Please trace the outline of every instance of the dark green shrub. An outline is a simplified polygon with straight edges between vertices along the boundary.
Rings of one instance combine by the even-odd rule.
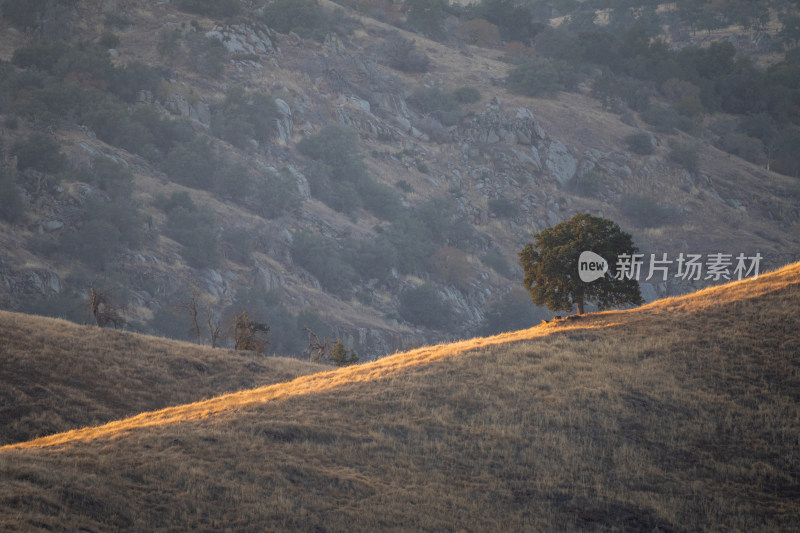
[[[221,260],[219,245],[220,236],[216,223],[212,214],[204,209],[190,210],[183,207],[176,207],[169,211],[164,230],[165,235],[180,243],[183,247],[181,254],[190,266],[197,268],[215,268],[220,264]]]
[[[99,38],[97,44],[102,47],[108,49],[113,49],[118,47],[121,42],[118,36],[111,32],[106,31]]]
[[[549,59],[541,57],[534,57],[521,64],[510,71],[506,79],[509,89],[515,92],[528,96],[552,96],[564,88],[564,77],[560,71],[561,64]]]
[[[212,37],[206,37],[198,33],[190,33],[187,38],[187,43],[189,50],[187,57],[189,65],[194,71],[201,75],[216,78],[222,74],[228,54],[227,50],[220,40]]]
[[[396,266],[401,273],[416,273],[421,271],[427,259],[436,247],[430,229],[417,217],[405,213],[391,224],[384,234],[387,240],[396,249]]]
[[[113,198],[125,198],[129,197],[133,187],[133,174],[128,167],[107,157],[99,156],[92,159],[92,165],[90,171],[87,176],[89,182],[107,193]]]
[[[23,69],[34,68],[49,73],[53,73],[60,59],[68,53],[70,48],[68,44],[60,40],[39,40],[30,43],[14,50],[11,61],[16,66]]]
[[[188,211],[196,211],[196,206],[187,192],[183,191],[172,192],[170,197],[168,198],[161,194],[156,197],[154,201],[154,205],[168,214],[174,209],[180,207]]]
[[[418,287],[404,290],[400,296],[400,305],[398,311],[403,319],[413,324],[436,329],[447,329],[453,326],[455,317],[452,309],[442,298],[433,284],[427,283]]]
[[[450,126],[457,123],[461,114],[458,100],[453,95],[438,88],[423,88],[417,90],[408,97],[407,102],[422,114],[429,115],[440,121],[443,125]]]
[[[117,254],[127,249],[137,249],[151,238],[152,234],[146,230],[144,217],[135,206],[126,201],[118,200],[107,202],[91,199],[86,201],[82,219],[75,228],[61,233],[57,242],[50,244],[43,239],[36,245],[44,254],[54,254],[78,260],[95,270],[102,271],[110,267]]]
[[[649,155],[654,153],[653,138],[651,134],[644,132],[639,132],[626,136],[624,139],[629,149],[633,152],[642,155]]]
[[[493,303],[485,313],[483,321],[476,334],[483,336],[495,335],[500,333],[530,328],[548,317],[552,316],[551,312],[537,307],[533,304],[530,297],[526,292],[515,290],[508,294],[501,300]]]
[[[213,147],[209,141],[198,137],[193,141],[178,144],[169,153],[161,166],[163,171],[173,180],[185,186],[202,189],[209,189],[213,184],[215,175],[221,167]]]
[[[331,359],[335,366],[339,367],[352,365],[357,363],[359,359],[354,350],[348,350],[339,338],[331,349]]]
[[[219,18],[232,17],[240,13],[241,7],[239,0],[176,0],[175,4],[178,9],[190,13],[206,16],[210,18]]]
[[[250,143],[253,139],[261,143],[267,142],[275,130],[275,120],[278,110],[272,97],[259,93],[247,93],[240,87],[235,87],[228,91],[223,102],[213,107],[211,125],[213,134],[242,149],[251,147]]]
[[[29,168],[47,173],[57,173],[61,171],[65,168],[67,161],[66,157],[60,150],[58,143],[49,136],[41,133],[33,133],[24,140],[19,140],[12,145],[11,154],[17,156],[17,166],[20,171]]]
[[[248,266],[253,266],[254,237],[253,232],[246,228],[230,228],[223,231],[221,239],[221,246],[227,259],[236,263]]]
[[[284,215],[294,215],[299,213],[302,201],[293,177],[287,173],[277,174],[269,173],[254,180],[253,188],[253,211],[263,217],[269,219],[274,219]]]
[[[25,205],[22,198],[22,191],[11,178],[0,167],[0,217],[7,222],[14,223],[21,221],[25,212]]]
[[[641,115],[643,120],[654,127],[658,132],[667,133],[672,133],[679,125],[679,115],[671,108],[656,104],[652,104],[643,111]]]
[[[407,24],[413,29],[423,35],[432,39],[439,40],[445,37],[444,23],[445,19],[445,14],[442,0],[408,0],[407,4],[409,9],[407,20]]]
[[[669,145],[670,146],[669,159],[682,166],[688,171],[693,174],[697,173],[699,169],[699,155],[696,147],[691,145],[685,144],[672,140],[670,140]]]
[[[359,241],[348,246],[347,258],[350,264],[363,279],[377,279],[382,282],[388,279],[391,274],[392,269],[398,265],[398,251],[387,236],[380,234],[373,239]]]
[[[403,207],[399,195],[388,186],[377,182],[369,178],[359,187],[358,192],[364,208],[368,210],[380,218],[386,220],[393,220],[400,216],[403,211]]]
[[[477,103],[481,99],[481,95],[478,89],[470,86],[471,87],[463,87],[456,90],[452,92],[452,96],[456,99],[457,102],[465,104]]]
[[[430,66],[430,61],[427,55],[417,50],[415,45],[415,41],[406,39],[396,33],[391,36],[380,46],[379,51],[388,66],[397,70],[408,72],[415,72],[420,73],[427,72]]]
[[[315,0],[278,0],[264,9],[264,22],[277,31],[284,34],[293,32],[305,38],[311,38],[321,41],[330,30],[330,23],[327,15]]]
[[[485,265],[490,267],[498,274],[505,277],[510,277],[511,273],[511,267],[504,255],[497,249],[493,248],[488,251],[480,257],[481,262]]]
[[[621,212],[633,222],[639,226],[645,228],[649,228],[661,226],[668,221],[670,211],[658,202],[649,197],[638,194],[627,194],[621,198]]]
[[[489,211],[496,216],[502,218],[515,218],[518,214],[519,210],[516,204],[510,200],[504,197],[490,199],[488,202]]]
[[[602,172],[595,167],[585,172],[576,174],[569,184],[569,189],[576,194],[586,197],[596,197],[600,191],[604,180],[604,176]]]
[[[358,277],[355,271],[342,256],[342,247],[335,239],[313,234],[306,232],[301,232],[294,235],[292,250],[292,257],[295,262],[314,276],[325,290],[349,299],[353,284]]]

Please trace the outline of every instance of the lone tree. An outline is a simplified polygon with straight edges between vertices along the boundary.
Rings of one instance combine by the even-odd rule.
[[[643,304],[637,280],[624,276],[620,280],[610,273],[589,282],[582,281],[579,275],[579,258],[582,252],[591,251],[608,261],[608,265],[617,265],[619,256],[626,253],[632,255],[638,251],[634,245],[630,234],[623,232],[617,224],[607,219],[586,214],[578,214],[569,220],[542,231],[534,235],[535,242],[527,244],[518,255],[525,273],[523,283],[536,305],[545,305],[553,311],[571,311],[576,306],[578,315],[583,314],[585,303],[592,302],[602,308],[628,304]]]

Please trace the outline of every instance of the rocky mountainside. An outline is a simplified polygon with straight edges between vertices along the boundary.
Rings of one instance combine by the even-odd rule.
[[[85,322],[89,287],[105,292],[129,328],[210,342],[205,330],[228,329],[232,316],[244,309],[271,326],[272,352],[304,354],[308,329],[328,338],[340,338],[363,358],[373,358],[412,345],[499,328],[512,329],[546,315],[520,297],[521,272],[515,255],[535,232],[585,211],[611,218],[629,231],[644,254],[762,254],[761,270],[796,260],[800,251],[800,182],[718,149],[709,126],[720,114],[698,118],[696,132],[658,131],[633,110],[610,107],[592,96],[591,73],[571,91],[536,98],[509,91],[507,54],[501,46],[477,46],[453,39],[434,41],[381,21],[325,0],[315,5],[329,23],[320,35],[284,30],[274,4],[236,2],[235,14],[191,12],[196,2],[85,0],[72,3],[57,25],[63,37],[69,52],[36,44],[46,24],[40,21],[27,29],[7,16],[0,20],[0,56],[5,62],[1,122],[5,174],[17,184],[22,214],[0,221],[0,302],[4,308],[59,315]],[[42,147],[42,138],[55,141],[64,163],[53,169],[25,162],[26,146]],[[646,299],[681,293],[714,280],[683,281],[643,282]],[[638,133],[649,148],[634,151],[630,139]],[[104,61],[86,51],[99,48],[113,67],[96,67]],[[129,189],[119,194],[111,184],[129,180]],[[680,159],[681,147],[695,158]]]

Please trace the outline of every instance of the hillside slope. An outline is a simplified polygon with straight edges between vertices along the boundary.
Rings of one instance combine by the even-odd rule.
[[[800,263],[759,277],[657,302],[638,309],[598,313],[497,336],[413,350],[369,363],[137,416],[130,419],[0,448],[0,524],[7,530],[53,529],[242,530],[362,531],[373,530],[573,530],[602,529],[634,531],[792,531],[800,518],[800,424]]]
[[[0,311],[0,444],[7,444],[127,417],[141,412],[195,401],[228,392],[290,380],[300,375],[318,372],[329,367],[291,359],[257,356],[253,353],[218,349],[130,333],[77,325],[63,320]]]
[[[509,90],[507,78],[514,67],[502,45],[472,46],[452,36],[440,43],[368,16],[379,2],[358,2],[360,11],[322,0],[306,16],[331,22],[316,39],[274,29],[279,22],[264,15],[265,3],[240,2],[236,17],[207,16],[179,9],[214,3],[81,0],[50,21],[64,39],[43,44],[10,17],[0,17],[0,195],[20,212],[0,217],[0,308],[79,319],[89,285],[98,280],[116,294],[128,320],[137,330],[189,340],[176,307],[197,290],[213,318],[220,321],[246,307],[256,319],[273,325],[273,347],[279,354],[303,354],[309,315],[366,360],[421,344],[475,335],[498,310],[510,325],[521,274],[516,255],[534,233],[584,211],[615,219],[644,253],[761,254],[768,268],[800,258],[800,182],[715,148],[713,124],[735,118],[713,113],[698,115],[691,135],[673,128],[662,132],[630,109],[615,113],[591,95],[599,67],[589,68],[573,91],[532,98]],[[362,175],[358,184],[326,175],[332,162],[311,156],[300,146],[333,125],[349,128],[352,143],[334,146]],[[428,61],[427,73],[392,68],[386,50],[409,41]],[[19,159],[20,147],[42,148],[44,138],[54,143],[65,159],[57,170]],[[707,282],[642,283],[647,299],[695,290]],[[425,104],[460,90],[477,98],[456,104],[440,122]],[[415,294],[429,297],[420,307],[447,310],[424,317],[405,305]],[[635,153],[624,139],[636,133],[647,136],[650,154]],[[672,153],[679,144],[696,157],[691,170]],[[527,303],[527,319],[548,313]],[[666,103],[655,87],[649,88],[654,104]]]

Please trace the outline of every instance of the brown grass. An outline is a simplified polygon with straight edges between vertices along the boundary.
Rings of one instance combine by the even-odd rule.
[[[792,531],[800,519],[800,397],[800,263],[761,277],[659,302],[634,310],[600,313],[489,338],[418,349],[367,364],[308,376],[277,384],[0,449],[0,529],[281,531],[450,530],[503,531],[639,530]]]
[[[253,354],[205,347],[192,344],[88,326],[79,326],[66,321],[0,311],[0,445],[29,440],[42,436],[131,416],[141,412],[196,401],[224,393],[292,379],[300,375],[317,372],[327,367],[290,359],[260,357]]]

